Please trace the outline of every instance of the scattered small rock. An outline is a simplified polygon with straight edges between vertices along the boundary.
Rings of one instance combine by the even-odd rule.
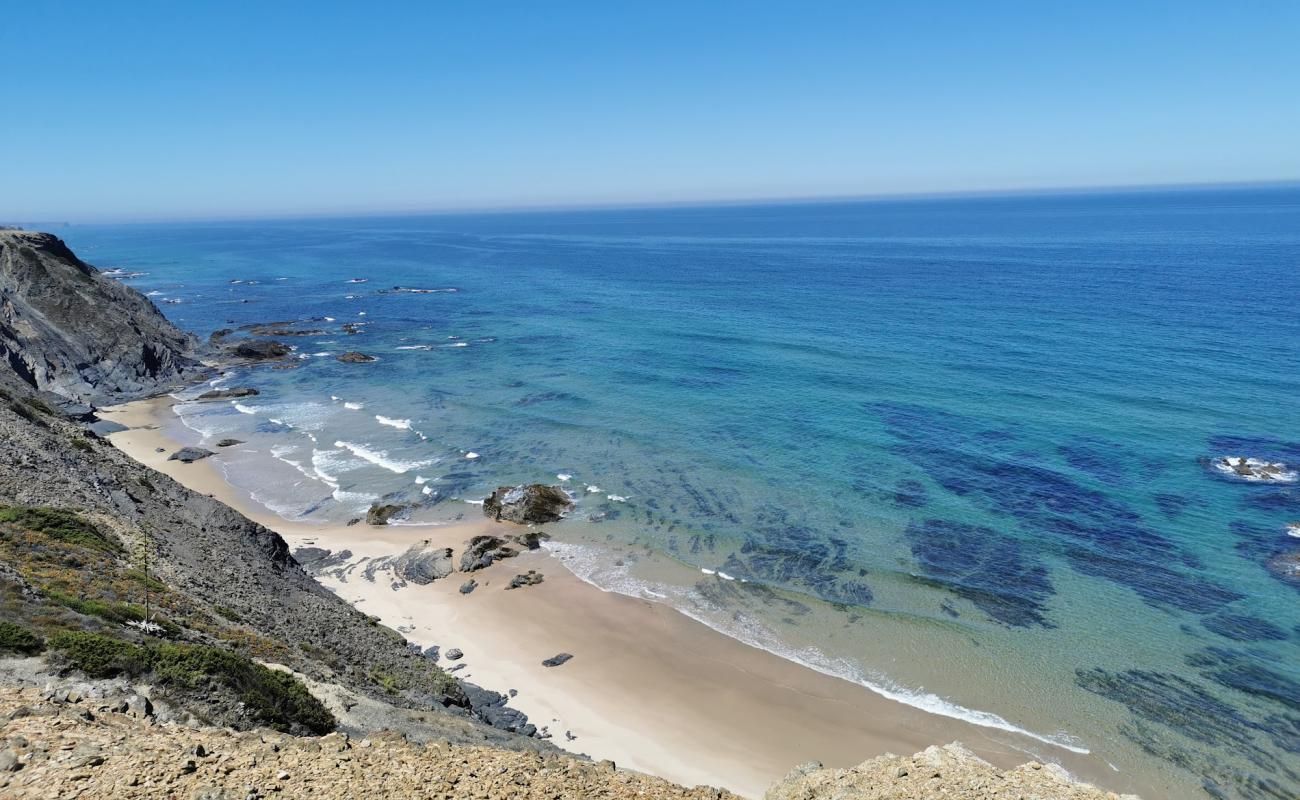
[[[462,658],[464,654],[459,648],[452,648],[447,650],[445,654],[448,660],[456,661]]]
[[[227,438],[219,440],[216,444],[217,447],[222,448],[239,445],[245,443],[244,441],[232,438]]]
[[[469,594],[478,586],[477,581],[471,578],[470,580],[462,584],[459,588],[460,594]]]
[[[562,652],[541,662],[544,667],[556,667],[564,664],[574,657],[570,654]]]

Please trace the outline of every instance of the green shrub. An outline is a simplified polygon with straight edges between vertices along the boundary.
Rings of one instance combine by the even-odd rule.
[[[154,656],[150,649],[108,636],[84,631],[60,631],[49,637],[48,646],[59,653],[62,661],[66,666],[79,670],[94,678],[107,678],[123,674],[133,678],[150,671]]]
[[[93,450],[93,447],[87,440],[79,438],[75,438],[70,441],[72,446],[77,449],[88,452]]]
[[[73,512],[52,508],[34,507],[0,506],[0,523],[8,523],[27,530],[38,532],[56,540],[90,549],[112,552],[119,552],[122,548],[115,540],[104,535],[94,526]]]
[[[43,401],[34,397],[23,398],[25,403],[34,409],[44,414],[53,416],[56,413]]]
[[[242,616],[232,609],[222,605],[216,605],[212,608],[218,615],[232,622],[239,623],[243,621]]]
[[[14,652],[25,655],[33,655],[41,652],[45,647],[44,643],[39,637],[23,627],[11,622],[0,620],[0,652]]]
[[[177,644],[162,644],[157,647],[156,675],[161,684],[196,690],[210,680],[236,691],[247,708],[262,724],[285,731],[295,724],[317,734],[333,731],[336,722],[327,709],[292,675],[270,669],[236,653],[208,646]]]
[[[334,730],[336,723],[331,713],[292,675],[270,669],[234,652],[208,646],[176,643],[137,645],[105,635],[81,631],[61,631],[50,637],[49,647],[58,652],[63,664],[97,678],[125,675],[136,677],[152,672],[151,680],[172,690],[195,691],[213,683],[233,691],[258,724],[284,731],[297,727],[318,735]]]

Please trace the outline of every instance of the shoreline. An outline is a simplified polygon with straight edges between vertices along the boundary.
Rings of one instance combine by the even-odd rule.
[[[574,575],[556,557],[544,551],[527,552],[472,575],[481,585],[468,596],[458,591],[464,575],[394,590],[382,573],[372,582],[356,570],[332,570],[317,580],[344,599],[420,644],[463,649],[465,667],[456,675],[495,691],[519,690],[509,704],[525,713],[537,727],[548,726],[558,746],[688,785],[710,783],[754,798],[795,766],[812,760],[846,768],[885,752],[908,753],[957,740],[1001,769],[1032,760],[1054,760],[1079,779],[1105,786],[1117,782],[1105,762],[1033,738],[930,713],[724,635],[667,605],[602,590]],[[175,400],[164,396],[101,410],[102,417],[128,428],[109,437],[122,452],[199,492],[212,496],[283,536],[293,550],[307,545],[353,552],[349,563],[397,554],[419,541],[459,549],[472,534],[524,530],[484,519],[442,525],[348,526],[290,522],[263,508],[228,483],[210,457],[190,464],[165,459],[182,445],[162,431]],[[546,575],[542,584],[504,592],[508,579],[531,568]],[[540,661],[561,652],[573,653],[572,662],[546,669]],[[1125,786],[1154,800],[1155,786]]]

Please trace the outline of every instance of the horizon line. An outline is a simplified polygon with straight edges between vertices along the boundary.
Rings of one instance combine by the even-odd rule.
[[[71,220],[0,221],[0,226],[17,226],[36,231],[39,226],[76,227],[81,225],[216,224],[236,222],[382,218],[400,217],[537,214],[589,211],[648,210],[787,205],[838,204],[901,201],[938,201],[968,198],[1045,197],[1096,194],[1136,194],[1165,191],[1230,190],[1300,187],[1300,177],[1275,180],[1138,184],[1108,184],[938,191],[892,192],[860,194],[771,196],[759,197],[725,197],[690,200],[535,203],[449,207],[394,208],[374,210],[328,210],[222,216],[196,216],[109,218],[78,222]]]

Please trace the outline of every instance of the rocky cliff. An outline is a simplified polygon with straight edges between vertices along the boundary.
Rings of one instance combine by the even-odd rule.
[[[192,355],[198,342],[171,324],[147,298],[80,260],[58,237],[44,233],[0,229],[0,358],[17,379],[33,388],[80,402],[100,403],[108,399],[121,400],[156,392],[195,371],[199,365]]]

